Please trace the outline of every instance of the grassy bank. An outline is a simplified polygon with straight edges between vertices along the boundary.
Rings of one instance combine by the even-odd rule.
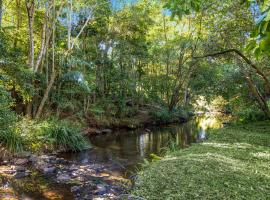
[[[264,199],[270,199],[270,192],[270,121],[266,122],[260,122],[247,125],[239,125],[211,131],[209,139],[203,143],[195,144],[188,149],[169,152],[165,158],[150,165],[139,173],[139,177],[131,194],[150,200],[167,199]]]

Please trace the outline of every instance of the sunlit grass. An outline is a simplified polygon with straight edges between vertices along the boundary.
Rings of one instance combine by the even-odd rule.
[[[145,199],[217,199],[269,199],[270,183],[270,166],[269,162],[270,154],[270,126],[269,121],[265,122],[261,122],[248,125],[240,125],[211,131],[208,141],[199,144],[195,144],[188,149],[171,152],[163,159],[154,163],[140,172],[139,177],[134,189],[130,192],[134,195],[142,197]]]

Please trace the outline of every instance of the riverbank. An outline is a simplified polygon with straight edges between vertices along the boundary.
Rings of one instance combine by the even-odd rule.
[[[137,180],[131,194],[148,200],[167,199],[265,199],[269,198],[270,184],[270,168],[269,164],[270,160],[270,121],[260,122],[244,125],[232,126],[211,131],[209,136],[209,140],[199,144],[195,144],[187,149],[170,151],[164,159],[153,163],[140,172]]]
[[[153,127],[179,123],[184,123],[190,120],[194,116],[193,112],[182,109],[175,110],[171,112],[164,108],[158,107],[154,109],[152,108],[140,108],[134,113],[130,116],[126,116],[121,118],[114,117],[109,115],[92,117],[87,119],[87,127],[84,131],[84,135],[97,135],[109,133],[113,131],[121,129],[130,130],[142,129],[143,128],[147,129]]]

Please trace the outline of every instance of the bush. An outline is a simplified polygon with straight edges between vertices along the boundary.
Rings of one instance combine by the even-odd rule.
[[[52,145],[54,149],[57,149],[61,151],[80,151],[85,149],[90,146],[89,145],[86,139],[82,135],[80,130],[76,127],[72,127],[65,122],[63,123],[62,121],[62,123],[52,126],[52,127],[45,136],[45,140],[48,144]]]
[[[75,125],[70,125],[70,122],[64,121],[60,121],[55,119],[51,119],[46,121],[37,122],[32,120],[23,119],[18,126],[21,132],[25,139],[26,148],[31,151],[42,151],[46,150],[51,151],[80,151],[88,147],[89,145],[86,139],[81,133],[79,126]]]
[[[170,112],[166,107],[162,107],[158,109],[156,109],[151,111],[150,114],[154,120],[158,122],[159,123],[169,123],[186,121],[189,117],[190,115],[191,114],[187,112],[186,109],[182,108],[177,108]]]
[[[23,140],[19,133],[17,132],[16,131],[15,124],[17,120],[17,116],[16,115],[10,108],[11,107],[13,103],[11,98],[8,92],[2,87],[0,87],[0,144],[3,148],[9,152],[14,153],[22,151],[23,147]]]
[[[0,131],[0,146],[2,146],[3,144],[4,149],[11,153],[18,153],[23,151],[23,139],[20,134],[17,133],[13,131],[9,130],[5,131]]]
[[[236,114],[235,112],[235,115],[238,120],[239,121],[243,123],[251,122],[260,121],[266,120],[266,116],[259,110],[255,107],[247,107],[249,108],[241,109],[243,110],[237,112]]]

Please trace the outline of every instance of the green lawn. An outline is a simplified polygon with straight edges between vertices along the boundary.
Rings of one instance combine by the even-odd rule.
[[[222,199],[241,199],[245,200],[250,199],[263,200],[270,199],[270,121],[238,126],[233,126],[221,129],[210,131],[209,140],[202,143],[193,145],[188,149],[171,152],[163,159],[153,163],[139,173],[139,177],[131,194],[146,199],[160,200],[169,199],[213,199],[217,200]]]

